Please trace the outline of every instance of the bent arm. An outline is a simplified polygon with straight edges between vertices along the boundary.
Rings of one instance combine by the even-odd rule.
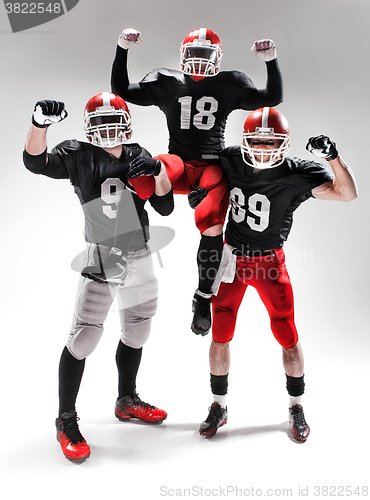
[[[312,190],[312,194],[315,198],[328,201],[332,200],[348,202],[357,198],[357,187],[353,172],[339,155],[333,160],[328,161],[334,173],[334,179],[317,187]]]
[[[31,124],[26,140],[23,155],[23,161],[26,168],[33,173],[45,175],[52,178],[59,179],[65,179],[69,178],[69,174],[65,165],[61,158],[55,154],[47,153],[47,128],[39,128]]]
[[[256,89],[252,98],[252,102],[255,109],[262,107],[272,107],[277,105],[283,101],[283,81],[282,76],[277,59],[276,58],[266,63],[267,75],[266,87],[263,89]]]
[[[111,86],[112,92],[118,95],[128,102],[138,105],[153,105],[154,103],[149,94],[141,87],[139,83],[131,84],[129,80],[127,65],[128,49],[124,49],[117,45],[115,58],[112,66],[111,77]]]

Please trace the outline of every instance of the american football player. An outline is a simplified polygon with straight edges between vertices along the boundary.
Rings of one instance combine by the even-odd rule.
[[[153,163],[150,153],[136,143],[128,143],[132,133],[130,112],[122,98],[109,92],[103,92],[90,99],[86,106],[84,116],[84,128],[88,142],[68,140],[57,145],[51,152],[47,152],[47,130],[51,124],[60,122],[68,116],[63,102],[47,100],[37,102],[32,117],[32,123],[25,143],[24,164],[29,171],[56,179],[69,179],[78,197],[85,215],[85,237],[87,244],[87,253],[84,273],[80,276],[72,325],[68,339],[61,356],[59,368],[59,414],[56,420],[57,437],[66,458],[75,463],[83,463],[90,455],[90,448],[79,430],[76,401],[84,369],[86,357],[94,351],[103,333],[104,322],[113,301],[117,296],[120,310],[121,335],[116,354],[116,360],[119,378],[115,415],[120,420],[139,419],[145,422],[162,422],[167,416],[167,412],[141,400],[136,392],[136,377],[141,359],[143,346],[150,334],[151,318],[155,315],[157,304],[157,281],[154,274],[148,235],[148,215],[144,207],[147,198],[156,211],[165,216],[173,210],[172,188],[165,169],[160,164],[160,171],[151,176],[146,175],[130,179],[130,169],[145,159]],[[114,284],[90,278],[88,271],[97,268],[113,254],[117,267],[124,276]],[[120,238],[120,246],[112,246]],[[123,218],[128,224],[121,223]]]
[[[245,120],[241,147],[227,147],[220,155],[230,195],[231,206],[225,233],[225,242],[221,264],[213,288],[212,306],[213,310],[212,339],[209,355],[213,401],[207,418],[200,426],[200,434],[207,438],[214,436],[218,428],[226,424],[228,416],[226,400],[230,362],[230,342],[233,338],[238,310],[249,284],[256,289],[269,314],[273,334],[282,347],[287,390],[289,395],[289,421],[293,437],[300,442],[306,441],[310,431],[303,412],[302,397],[304,390],[304,360],[294,320],[294,308],[292,287],[286,267],[283,246],[291,230],[293,213],[301,203],[312,197],[323,200],[351,201],[357,197],[357,191],[354,176],[338,152],[335,144],[326,136],[310,137],[307,146],[308,151],[327,160],[330,167],[314,161],[287,157],[290,144],[288,121],[282,113],[274,108],[265,107],[254,111]]]
[[[138,83],[130,84],[127,68],[128,49],[141,43],[141,32],[131,28],[123,31],[119,38],[111,77],[112,91],[132,103],[145,106],[156,105],[165,113],[169,134],[169,154],[155,156],[165,164],[175,194],[189,194],[189,202],[195,209],[195,223],[201,234],[200,246],[197,253],[198,273],[198,287],[193,298],[193,318],[191,328],[196,334],[207,335],[211,324],[210,301],[212,296],[211,289],[221,258],[223,242],[222,230],[228,204],[228,195],[220,164],[219,154],[224,147],[224,132],[228,115],[235,109],[253,110],[262,106],[274,106],[282,102],[283,90],[282,79],[277,60],[275,44],[270,40],[261,40],[254,43],[251,51],[267,63],[267,83],[265,89],[257,89],[247,75],[237,71],[220,72],[220,65],[223,53],[220,38],[208,28],[194,29],[184,39],[180,48],[180,70],[161,68],[151,71]]]

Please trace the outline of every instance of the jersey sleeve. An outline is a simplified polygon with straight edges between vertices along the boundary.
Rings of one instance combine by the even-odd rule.
[[[155,104],[151,97],[141,85],[137,83],[131,84],[129,80],[127,65],[128,50],[122,48],[117,45],[116,54],[112,67],[111,74],[111,86],[112,92],[118,95],[128,102],[133,104],[146,106]]]
[[[23,156],[23,161],[26,168],[33,173],[38,174],[44,175],[51,178],[58,179],[69,179],[69,173],[63,158],[56,154],[51,153],[47,153],[47,149],[39,155],[31,155],[24,149]]]
[[[238,109],[253,110],[262,107],[272,107],[277,105],[283,101],[283,81],[282,76],[277,59],[275,59],[266,63],[267,73],[267,79],[265,89],[257,89],[249,78],[244,75],[244,78],[239,77],[238,85],[240,94],[237,105]]]
[[[334,176],[327,166],[321,163],[309,160],[294,158],[291,164],[293,172],[299,174],[299,182],[296,189],[295,195],[295,199],[302,199],[302,201],[313,196],[312,191],[314,188],[319,186],[334,179]]]

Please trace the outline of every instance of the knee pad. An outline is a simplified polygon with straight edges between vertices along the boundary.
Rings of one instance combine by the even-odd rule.
[[[298,340],[298,335],[296,327],[292,315],[287,316],[289,317],[284,317],[276,318],[271,321],[271,326],[273,334],[276,339],[282,347],[288,349],[294,347]]]
[[[99,342],[103,332],[103,325],[80,325],[70,334],[66,345],[69,351],[76,359],[81,360],[85,358],[91,354],[95,349]]]
[[[141,289],[139,295],[139,305],[138,303],[140,313],[142,317],[150,318],[154,316],[156,312],[157,308],[158,300],[158,280],[154,279],[145,284]]]
[[[122,333],[121,338],[122,342],[135,349],[141,348],[147,341],[149,337],[151,328],[151,319],[156,313],[158,301],[158,281],[154,279],[142,286],[138,295],[137,296],[137,303],[130,307],[124,308],[121,312]]]
[[[157,299],[152,300],[135,307],[125,309],[124,314],[124,329],[122,329],[121,340],[122,342],[132,348],[137,349],[141,348],[147,341],[149,339],[151,327],[151,319],[155,314],[157,307]]]

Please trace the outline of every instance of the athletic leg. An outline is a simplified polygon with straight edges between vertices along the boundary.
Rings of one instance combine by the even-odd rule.
[[[143,346],[149,338],[152,318],[155,314],[157,306],[158,286],[154,273],[152,257],[150,250],[146,249],[138,252],[130,252],[128,256],[128,272],[125,285],[119,289],[118,302],[120,310],[121,326],[121,337],[116,356],[119,379],[118,397],[116,402],[115,411],[116,417],[122,421],[133,418],[137,418],[149,423],[161,423],[167,416],[166,412],[141,400],[136,391],[136,378],[140,365]]]
[[[271,325],[274,336],[282,346],[283,354],[283,364],[287,382],[286,386],[289,396],[289,419],[293,436],[297,441],[305,442],[311,430],[305,420],[301,401],[304,390],[304,359],[294,320],[294,303],[292,287],[288,273],[285,266],[283,250],[279,250],[279,255],[270,262],[261,260],[254,262],[251,267],[252,271],[251,285],[255,286],[270,315]]]
[[[74,463],[81,463],[90,456],[90,448],[79,430],[76,409],[76,400],[84,370],[85,358],[95,349],[102,335],[104,322],[114,297],[115,289],[106,284],[100,284],[80,276],[72,325],[66,346],[61,355],[59,366],[59,415],[56,421],[57,437],[66,458]],[[96,256],[97,249],[95,245],[89,245],[86,264],[92,264]],[[104,247],[107,253],[109,248]]]
[[[193,310],[194,314],[191,327],[193,332],[197,334],[206,335],[210,329],[211,323],[210,300],[212,296],[211,288],[214,281],[222,258],[223,240],[222,232],[228,204],[228,196],[226,183],[221,168],[217,165],[210,164],[201,168],[201,174],[196,181],[194,169],[187,165],[187,171],[190,183],[194,186],[199,185],[199,187],[207,189],[208,193],[195,209],[195,221],[197,226],[201,233],[201,239],[197,253],[198,275],[198,286],[193,299]]]
[[[230,350],[229,343],[233,337],[236,323],[237,313],[247,287],[246,285],[238,281],[231,283],[221,283],[217,296],[214,296],[212,301],[213,309],[212,341],[209,352],[210,374],[211,389],[213,397],[213,402],[209,410],[209,414],[206,420],[201,423],[199,431],[202,436],[209,438],[215,435],[219,427],[226,425],[228,417],[226,399],[228,387],[228,377],[230,365]]]

